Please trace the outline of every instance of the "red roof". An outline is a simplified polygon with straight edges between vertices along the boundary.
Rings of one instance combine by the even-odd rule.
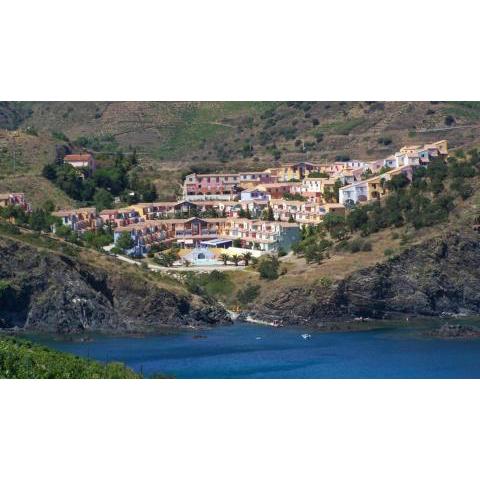
[[[92,155],[90,154],[69,154],[64,157],[64,161],[71,162],[88,162],[91,158],[92,160]]]

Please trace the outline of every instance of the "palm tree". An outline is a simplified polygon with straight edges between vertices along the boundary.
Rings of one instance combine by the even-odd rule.
[[[246,252],[242,255],[242,259],[244,262],[245,266],[248,266],[250,261],[252,258],[252,253],[250,252]]]
[[[235,265],[236,266],[238,266],[239,261],[241,260],[241,256],[236,254],[235,254],[231,256],[230,259]]]
[[[223,265],[227,265],[227,263],[230,258],[228,254],[224,253],[222,253],[219,258],[220,258],[220,260],[225,264]]]

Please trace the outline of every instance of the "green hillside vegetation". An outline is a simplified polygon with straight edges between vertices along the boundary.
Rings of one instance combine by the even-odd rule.
[[[208,172],[231,170],[259,170],[284,162],[305,160],[327,162],[348,158],[375,159],[387,156],[406,144],[431,142],[441,137],[447,139],[451,148],[469,149],[476,146],[480,128],[480,102],[379,102],[371,101],[337,102],[286,101],[282,102],[0,102],[0,189],[7,188],[26,192],[30,177],[38,186],[44,166],[55,161],[55,145],[66,145],[76,150],[85,148],[93,152],[103,168],[110,168],[114,157],[121,152],[125,157],[135,152],[137,164],[132,171],[146,186],[153,182],[160,200],[173,200],[178,193],[182,177],[187,171]],[[59,208],[86,201],[89,192],[65,194],[58,182],[50,182],[47,188],[32,188],[29,192],[42,202],[49,199]]]
[[[0,378],[5,379],[134,379],[142,377],[121,363],[115,362],[103,363],[78,357],[67,353],[62,353],[21,338],[8,336],[0,336]]]

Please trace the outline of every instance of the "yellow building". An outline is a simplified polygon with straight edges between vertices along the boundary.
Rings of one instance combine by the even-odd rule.
[[[441,140],[430,144],[426,144],[423,148],[435,148],[439,151],[440,155],[448,155],[448,144],[447,140]]]

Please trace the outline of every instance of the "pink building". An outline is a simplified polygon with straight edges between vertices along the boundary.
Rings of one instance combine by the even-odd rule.
[[[257,184],[270,183],[274,180],[271,172],[240,172],[238,173],[222,173],[200,174],[192,173],[185,178],[183,189],[184,198],[189,199],[195,199],[195,197],[213,197],[226,200],[239,193],[241,189],[239,187],[243,187],[247,184]]]
[[[27,211],[31,210],[30,204],[26,202],[24,193],[3,193],[5,194],[0,193],[0,208],[10,206],[17,206]]]

